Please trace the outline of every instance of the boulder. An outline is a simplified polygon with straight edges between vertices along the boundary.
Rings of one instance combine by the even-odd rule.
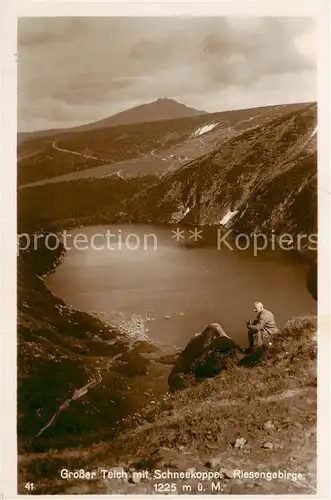
[[[266,431],[271,433],[272,432],[276,430],[274,423],[270,420],[268,421],[266,421],[263,425],[263,429]]]
[[[244,447],[247,441],[245,438],[241,437],[239,438],[237,438],[233,444],[234,447],[236,448],[240,448],[240,449]]]
[[[262,448],[267,449],[274,449],[274,446],[272,442],[268,441],[266,442],[264,442],[261,446]]]
[[[168,379],[168,383],[171,390],[181,389],[195,384],[202,379],[215,376],[228,367],[230,362],[236,359],[241,350],[228,336],[220,325],[216,323],[212,323],[201,333],[194,336],[189,342],[186,347],[180,354],[177,361],[170,374]]]
[[[133,377],[141,375],[147,375],[150,361],[146,359],[140,354],[133,352],[127,351],[119,357],[117,359],[112,365],[112,369],[128,377]]]

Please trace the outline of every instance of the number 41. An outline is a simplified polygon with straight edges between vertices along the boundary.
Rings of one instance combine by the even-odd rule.
[[[34,483],[27,482],[25,485],[25,489],[27,489],[29,491],[33,491],[34,489]]]

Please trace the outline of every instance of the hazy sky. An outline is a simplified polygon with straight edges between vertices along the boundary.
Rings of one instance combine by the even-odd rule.
[[[214,18],[170,18],[21,18],[19,22],[18,53],[19,68],[18,101],[19,130],[23,131],[72,126],[97,120],[131,107],[164,97],[173,98],[189,106],[210,112],[278,103],[302,102],[316,99],[316,58],[315,21],[310,18]]]

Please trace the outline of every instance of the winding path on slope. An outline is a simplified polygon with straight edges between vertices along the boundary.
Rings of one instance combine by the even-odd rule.
[[[78,152],[78,151],[69,150],[64,148],[60,148],[60,147],[56,145],[56,141],[53,141],[52,146],[55,150],[67,153],[76,155],[81,156],[85,158],[93,159],[101,161],[109,162],[109,160],[106,160],[102,158]]]
[[[55,139],[51,146],[56,150],[65,153],[96,160],[107,163],[101,165],[48,178],[43,179],[18,186],[18,190],[47,184],[70,181],[85,178],[108,178],[116,176],[121,179],[132,176],[132,165],[137,159],[124,160],[113,164],[109,163],[110,160],[68,149],[57,146]],[[153,149],[148,153],[146,153],[145,158],[149,155],[164,162],[167,168],[158,170],[161,178],[178,167],[182,165],[181,161],[176,158],[171,158],[158,154],[158,149]],[[225,140],[229,139],[237,134],[241,134],[244,130],[237,131],[236,128],[241,122],[236,123],[233,127],[225,121],[218,123],[218,127],[224,125],[221,130],[227,129],[229,135]],[[209,145],[204,139],[211,131],[200,137],[193,138],[198,141],[197,148],[208,151]],[[194,159],[202,155],[200,154],[186,157],[187,161]],[[116,164],[118,169],[118,166],[124,167],[112,172]],[[127,165],[130,164],[130,173]],[[140,174],[144,171],[140,168]],[[123,172],[129,175],[122,175]]]

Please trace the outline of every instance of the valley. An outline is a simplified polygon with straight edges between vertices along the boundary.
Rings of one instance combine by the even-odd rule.
[[[21,138],[18,147],[18,233],[36,234],[62,233],[64,229],[92,233],[109,227],[137,233],[154,230],[162,243],[158,253],[122,251],[116,260],[113,254],[90,249],[86,252],[66,251],[62,243],[55,252],[44,247],[22,251],[18,257],[18,386],[19,492],[23,493],[26,480],[39,482],[39,493],[151,493],[152,483],[144,480],[138,484],[100,481],[83,485],[78,480],[62,481],[58,474],[65,461],[67,467],[119,467],[126,471],[167,467],[180,470],[193,466],[210,471],[210,460],[216,452],[222,466],[244,468],[268,460],[274,468],[290,468],[293,460],[297,469],[305,472],[305,482],[282,486],[282,493],[309,493],[315,491],[316,343],[316,252],[304,245],[300,252],[264,253],[257,258],[244,252],[221,254],[209,246],[208,236],[221,227],[236,234],[317,234],[317,107],[314,102],[189,116],[167,120],[42,132]],[[264,358],[246,360],[242,352],[224,357],[225,368],[214,377],[197,375],[205,355],[214,357],[214,350],[203,352],[187,375],[188,386],[179,392],[171,389],[168,379],[187,343],[210,323],[217,321],[237,344],[245,345],[244,319],[258,294],[276,311],[282,332]],[[174,231],[204,230],[205,240],[175,242],[169,235]],[[243,484],[225,475],[221,479],[225,493],[243,493]],[[280,492],[275,486],[258,481],[250,486],[251,493]],[[271,418],[277,430],[269,435],[262,425]],[[233,443],[244,435],[246,444],[238,450]],[[271,439],[274,449],[266,450],[262,444]],[[119,313],[121,321],[113,321],[112,312]],[[306,440],[305,452],[300,451],[301,440]]]

